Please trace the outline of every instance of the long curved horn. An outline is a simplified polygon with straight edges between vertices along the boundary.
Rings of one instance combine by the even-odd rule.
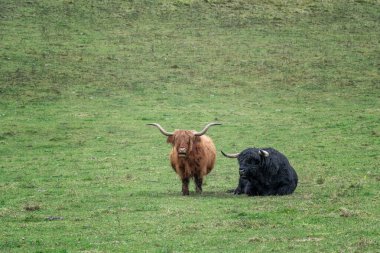
[[[221,152],[225,157],[232,158],[237,158],[240,154],[241,153],[231,154],[227,154],[222,151]]]
[[[194,135],[196,136],[200,136],[205,134],[209,128],[210,127],[216,125],[223,125],[220,123],[210,123],[206,125],[203,130],[199,132],[195,132]]]
[[[174,134],[169,132],[168,132],[161,126],[157,123],[150,123],[146,125],[156,126],[160,131],[163,135],[167,136],[171,136]]]

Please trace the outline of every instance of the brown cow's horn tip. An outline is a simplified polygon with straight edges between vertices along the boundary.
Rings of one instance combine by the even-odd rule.
[[[163,135],[168,136],[172,136],[173,134],[174,133],[167,132],[162,126],[157,123],[149,123],[146,125],[154,126],[158,128]]]
[[[200,136],[206,133],[208,129],[212,126],[217,125],[223,125],[220,123],[212,122],[214,123],[210,123],[205,126],[203,130],[199,132],[195,132],[195,134],[196,136]]]

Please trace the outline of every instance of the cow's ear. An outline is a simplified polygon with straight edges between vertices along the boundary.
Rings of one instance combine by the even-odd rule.
[[[259,150],[259,155],[263,157],[268,157],[269,155],[269,153],[267,151],[263,150]]]
[[[173,145],[174,145],[175,138],[173,134],[171,137],[170,135],[167,139],[167,143],[169,143]]]

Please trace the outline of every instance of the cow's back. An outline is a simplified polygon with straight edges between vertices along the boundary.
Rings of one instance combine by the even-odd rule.
[[[269,166],[278,168],[279,169],[277,174],[276,177],[277,180],[273,180],[278,182],[282,187],[277,188],[276,186],[275,189],[275,194],[278,195],[284,195],[293,193],[297,186],[298,181],[298,177],[296,172],[285,155],[278,151],[274,149],[270,148],[271,149],[265,149],[269,151],[273,159],[271,164]]]

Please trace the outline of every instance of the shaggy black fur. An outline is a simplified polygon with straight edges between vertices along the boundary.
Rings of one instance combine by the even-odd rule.
[[[293,193],[297,186],[298,181],[298,177],[294,169],[290,164],[287,158],[280,152],[272,148],[258,149],[260,148],[248,148],[241,152],[237,158],[239,165],[239,173],[240,175],[238,187],[234,191],[235,194],[247,194],[253,196],[281,195],[285,195]],[[264,150],[268,152],[268,157],[259,150]]]

